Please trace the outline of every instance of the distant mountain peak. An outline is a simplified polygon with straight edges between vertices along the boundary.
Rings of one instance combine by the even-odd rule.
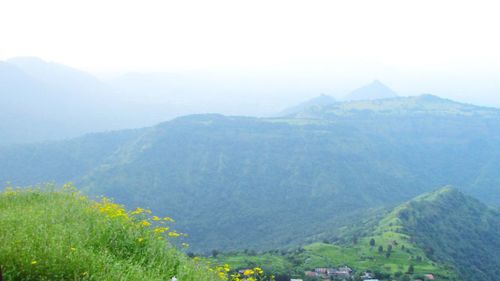
[[[88,73],[60,63],[49,61],[36,57],[16,57],[8,59],[6,62],[16,67],[32,77],[48,85],[61,88],[71,93],[81,91],[87,94],[89,92],[109,92],[110,90],[108,86],[92,75]]]
[[[370,83],[349,93],[343,100],[349,101],[362,100],[370,100],[390,98],[398,97],[397,93],[384,84],[380,80],[375,80]]]

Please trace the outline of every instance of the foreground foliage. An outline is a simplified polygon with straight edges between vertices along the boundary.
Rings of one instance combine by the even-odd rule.
[[[183,281],[198,281],[221,280],[218,276],[202,263],[188,258],[174,247],[167,239],[175,239],[183,234],[171,229],[169,225],[172,221],[170,217],[161,218],[151,215],[149,210],[139,208],[131,212],[127,212],[124,207],[105,198],[98,202],[92,201],[78,192],[70,185],[66,185],[64,190],[57,190],[53,187],[22,189],[7,189],[0,194],[0,262],[5,280],[169,280],[174,276]]]

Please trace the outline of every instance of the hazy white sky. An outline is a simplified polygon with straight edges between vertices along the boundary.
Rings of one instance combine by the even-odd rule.
[[[16,56],[35,56],[96,72],[128,71],[133,70],[149,71],[156,70],[229,69],[233,68],[254,69],[285,68],[290,65],[369,63],[414,70],[446,69],[458,66],[482,64],[495,69],[500,63],[500,6],[497,1],[438,1],[373,0],[325,1],[267,1],[212,0],[192,1],[145,0],[141,1],[115,0],[86,0],[82,1],[62,0],[1,0],[0,5],[0,60]]]
[[[201,1],[181,0],[82,0],[0,0],[0,60],[18,56],[35,56],[89,71],[102,77],[133,71],[146,72],[150,71],[216,73],[221,77],[235,76],[237,81],[242,81],[242,74],[257,77],[245,83],[267,91],[255,90],[255,96],[245,97],[250,100],[264,97],[277,103],[291,103],[323,93],[341,97],[351,90],[378,78],[402,95],[414,95],[426,92],[461,101],[500,107],[500,1],[422,0],[417,1],[397,0],[301,1],[247,0],[205,0]],[[234,84],[228,91],[241,96],[244,83],[228,82]],[[302,89],[294,94],[289,89]]]

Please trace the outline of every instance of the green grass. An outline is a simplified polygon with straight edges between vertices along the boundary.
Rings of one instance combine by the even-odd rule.
[[[243,269],[247,268],[260,267],[264,269],[264,271],[275,274],[279,272],[279,274],[288,272],[294,266],[285,257],[278,255],[274,254],[266,253],[255,255],[251,255],[243,253],[238,253],[234,254],[219,254],[216,258],[212,258],[211,261],[216,264],[220,265],[225,264],[230,264],[232,268],[237,269]]]
[[[23,189],[8,189],[0,194],[0,262],[5,280],[132,280],[169,280],[173,275],[183,281],[193,281],[218,280],[203,263],[191,260],[178,250],[166,239],[168,232],[161,234],[154,233],[155,222],[147,218],[146,214],[132,216],[120,206],[111,202],[100,204],[86,198],[71,188],[60,192],[51,187]],[[140,226],[142,220],[151,221],[151,226]]]
[[[408,204],[404,204],[382,218],[370,231],[368,235],[358,239],[357,243],[335,244],[315,243],[304,246],[302,250],[293,250],[284,255],[267,253],[260,255],[249,255],[242,253],[219,255],[215,262],[221,263],[226,262],[236,265],[241,268],[256,264],[267,265],[266,271],[281,273],[289,273],[293,276],[300,277],[304,271],[320,267],[335,267],[346,265],[358,272],[371,271],[401,277],[392,280],[400,280],[407,272],[410,265],[414,266],[414,272],[412,276],[415,279],[426,274],[431,273],[438,277],[438,280],[459,280],[455,271],[451,268],[435,262],[426,257],[424,250],[418,247],[405,232],[398,214]],[[390,257],[386,256],[388,245],[392,246]],[[375,246],[370,245],[370,239],[375,239]],[[428,197],[418,197],[418,200],[429,199]],[[383,246],[383,251],[379,252],[378,247]]]
[[[393,275],[398,272],[406,273],[410,265],[414,265],[414,276],[430,273],[436,275],[445,280],[456,278],[455,272],[446,266],[439,265],[427,258],[424,251],[411,242],[411,238],[403,232],[401,222],[397,215],[398,208],[380,221],[373,231],[371,235],[361,238],[356,244],[344,245],[336,245],[320,243],[316,243],[303,247],[306,251],[302,254],[305,261],[304,268],[309,268],[344,265],[350,266],[359,271],[369,270],[383,272]],[[389,257],[385,256],[389,245],[393,246]],[[370,242],[371,238],[375,240],[375,245],[371,247]],[[378,247],[383,246],[383,251],[379,253]]]

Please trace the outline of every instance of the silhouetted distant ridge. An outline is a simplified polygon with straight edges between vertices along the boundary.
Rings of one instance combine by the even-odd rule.
[[[7,60],[6,62],[16,67],[32,77],[48,85],[61,87],[66,90],[71,90],[68,92],[81,92],[85,94],[91,94],[104,95],[110,92],[111,88],[92,75],[83,71],[62,64],[45,61],[36,57],[16,57]]]
[[[333,97],[328,95],[322,94],[318,96],[303,102],[295,106],[287,108],[280,113],[279,116],[287,116],[289,115],[298,113],[307,109],[311,107],[318,107],[330,105],[335,103],[338,101]]]
[[[336,118],[342,116],[366,116],[367,114],[381,116],[443,116],[480,116],[490,118],[500,118],[500,109],[478,106],[462,103],[428,94],[406,97],[400,97],[372,100],[349,101],[330,105],[319,108],[310,108],[294,115],[295,118],[320,119],[325,119]]]

